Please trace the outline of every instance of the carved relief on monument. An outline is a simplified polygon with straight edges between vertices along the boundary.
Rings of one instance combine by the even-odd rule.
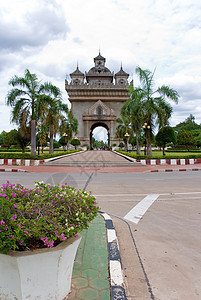
[[[84,112],[82,117],[83,121],[90,120],[102,120],[100,121],[107,120],[115,120],[116,118],[116,116],[113,109],[111,109],[105,104],[100,100],[98,100],[98,101]]]

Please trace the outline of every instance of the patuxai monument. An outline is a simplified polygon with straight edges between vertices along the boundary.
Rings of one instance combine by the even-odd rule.
[[[88,72],[82,73],[77,66],[77,70],[70,74],[71,81],[65,80],[65,88],[69,97],[72,111],[79,124],[78,127],[78,132],[77,136],[83,146],[90,145],[92,148],[92,132],[96,127],[101,126],[107,130],[108,134],[108,146],[120,142],[115,138],[116,124],[116,120],[120,115],[121,109],[123,105],[127,100],[129,96],[128,89],[128,80],[129,74],[125,72],[121,65],[120,71],[115,74],[112,72],[105,66],[106,60],[99,52],[98,56],[94,58],[94,62],[95,66],[91,68]]]

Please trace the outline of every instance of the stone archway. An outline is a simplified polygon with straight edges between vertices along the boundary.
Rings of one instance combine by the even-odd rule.
[[[129,74],[124,71],[121,65],[120,71],[115,74],[108,69],[105,65],[106,59],[100,54],[94,58],[95,66],[91,68],[88,72],[82,73],[77,66],[77,68],[74,72],[70,74],[71,82],[65,81],[65,87],[68,94],[71,105],[71,109],[75,117],[78,121],[78,131],[77,136],[81,142],[81,146],[91,146],[90,133],[92,126],[98,126],[96,124],[100,123],[107,127],[110,145],[118,143],[118,139],[115,137],[116,129],[116,119],[120,117],[122,107],[126,102],[129,97],[128,86],[128,80]]]
[[[107,124],[104,123],[99,121],[100,122],[97,122],[93,124],[92,125],[89,132],[90,148],[91,151],[93,148],[92,142],[93,130],[98,127],[100,126],[101,127],[105,128],[107,130],[108,138],[108,148],[110,145],[110,131]]]

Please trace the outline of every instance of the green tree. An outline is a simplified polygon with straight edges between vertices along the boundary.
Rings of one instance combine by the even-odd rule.
[[[7,98],[7,105],[12,106],[12,121],[21,126],[23,123],[27,124],[31,121],[31,154],[34,155],[36,154],[36,121],[38,118],[41,105],[45,99],[46,94],[54,95],[55,91],[58,89],[50,83],[41,84],[36,75],[37,74],[31,74],[27,68],[25,71],[24,77],[20,77],[16,75],[9,81],[9,85],[13,87],[8,93]]]
[[[128,149],[128,140],[132,133],[130,126],[130,121],[126,113],[125,107],[124,107],[121,112],[121,118],[117,118],[116,121],[118,125],[117,124],[116,133],[116,137],[123,140],[125,145],[125,151],[129,150]]]
[[[201,125],[199,125],[195,122],[195,118],[191,113],[188,118],[186,118],[184,122],[181,122],[174,127],[175,131],[178,132],[181,130],[186,130],[191,131],[191,132],[195,130],[195,131],[197,130],[201,132]]]
[[[70,110],[65,118],[62,119],[60,129],[60,133],[62,137],[65,133],[66,142],[67,146],[67,149],[68,151],[69,141],[71,141],[73,136],[77,134],[78,126],[78,122],[76,118],[74,116],[71,110]]]
[[[80,144],[80,140],[77,138],[75,138],[71,140],[70,144],[74,146],[76,151],[77,147],[77,146],[81,145]]]
[[[42,123],[38,123],[36,127],[37,131],[37,135],[38,149],[38,156],[40,153],[40,147],[41,145],[42,154],[43,152],[44,146],[47,145],[48,139],[48,129],[47,125]]]
[[[126,115],[129,121],[132,132],[136,137],[136,154],[140,155],[141,153],[141,142],[142,128],[144,120],[144,113],[142,105],[142,92],[136,89],[135,90],[133,86],[130,86],[129,89],[130,95],[128,100],[124,106],[122,108],[123,112],[124,110],[124,115]]]
[[[177,135],[177,144],[180,145],[185,145],[186,147],[187,148],[189,147],[187,146],[194,145],[195,145],[195,141],[190,131],[186,130],[180,130]]]
[[[5,138],[4,139],[5,144],[6,144],[10,147],[11,145],[15,145],[15,147],[18,143],[17,137],[18,135],[18,131],[15,129],[12,130],[6,134]]]
[[[64,120],[65,116],[64,117],[63,113],[67,114],[68,113],[68,109],[67,105],[62,103],[61,98],[61,93],[59,89],[56,91],[55,89],[54,95],[55,97],[53,98],[47,95],[44,103],[42,108],[41,106],[41,117],[40,119],[43,125],[44,126],[48,129],[50,138],[50,143],[49,152],[51,155],[54,151],[54,146],[53,141],[54,137],[58,131],[59,131],[62,120]]]
[[[6,131],[2,131],[0,135],[0,145],[5,144],[7,144],[5,142],[7,134],[7,132]]]
[[[168,124],[168,120],[171,116],[172,112],[172,107],[167,101],[167,99],[173,100],[176,103],[178,103],[179,96],[176,90],[173,89],[168,86],[164,85],[154,90],[154,82],[153,78],[155,73],[148,70],[142,70],[139,66],[136,68],[136,72],[139,77],[140,83],[140,87],[135,88],[135,93],[140,95],[140,103],[141,101],[140,108],[141,116],[144,120],[151,128],[147,131],[147,155],[152,155],[152,151],[151,144],[153,140],[154,135],[153,134],[153,130],[156,125],[160,128],[159,129]]]
[[[176,136],[175,132],[173,128],[169,126],[168,126],[161,128],[157,134],[155,138],[156,144],[160,147],[162,147],[163,151],[163,155],[165,155],[165,148],[167,143],[171,143],[171,141],[174,145],[176,142]]]
[[[125,146],[123,142],[120,142],[119,145],[120,150],[121,149]]]

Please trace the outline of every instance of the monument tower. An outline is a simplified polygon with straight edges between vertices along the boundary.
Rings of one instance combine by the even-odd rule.
[[[129,96],[128,89],[128,80],[129,74],[126,73],[121,66],[120,71],[115,74],[108,69],[105,65],[106,60],[99,52],[98,56],[94,58],[94,62],[95,66],[91,68],[88,72],[83,73],[79,70],[78,65],[76,70],[70,74],[71,81],[69,82],[65,79],[65,88],[69,97],[69,100],[71,104],[71,108],[75,118],[78,120],[78,132],[77,136],[83,146],[88,145],[92,148],[92,132],[96,127],[101,126],[107,130],[108,134],[108,144],[109,146],[120,141],[115,138],[116,124],[116,119],[120,116],[121,108],[126,102]]]

